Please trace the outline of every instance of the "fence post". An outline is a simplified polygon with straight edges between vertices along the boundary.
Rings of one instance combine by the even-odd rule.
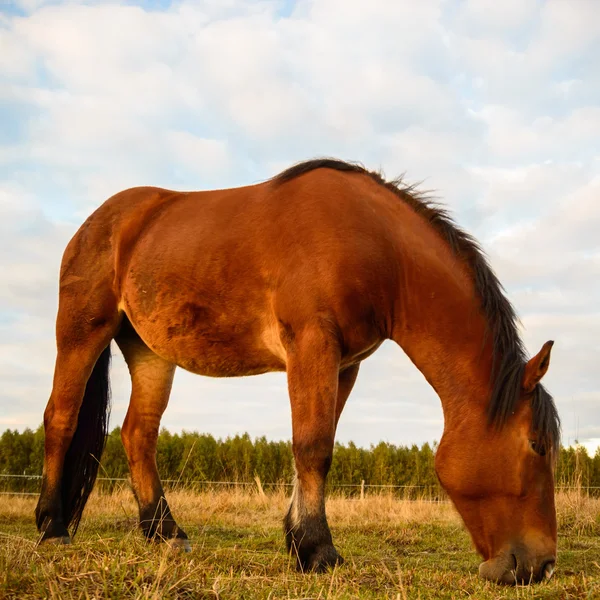
[[[364,500],[365,496],[365,482],[364,478],[361,482],[361,486],[360,497],[361,500]]]
[[[257,487],[259,496],[264,499],[266,496],[259,476],[255,474],[255,480]]]

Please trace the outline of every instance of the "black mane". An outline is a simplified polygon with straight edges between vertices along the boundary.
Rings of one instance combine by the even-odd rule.
[[[381,173],[367,170],[361,164],[351,163],[329,158],[320,158],[298,163],[273,178],[275,183],[284,183],[316,169],[326,168],[338,171],[362,174],[369,177],[392,192],[427,220],[449,244],[454,254],[470,266],[477,292],[493,338],[494,369],[492,391],[488,407],[488,417],[491,425],[501,428],[514,412],[520,397],[526,359],[526,353],[517,328],[518,318],[512,305],[505,296],[504,289],[491,268],[485,255],[478,242],[470,235],[457,226],[447,211],[424,193],[417,190],[416,186],[406,184],[402,177],[387,182]],[[556,451],[560,442],[560,423],[556,407],[552,398],[542,385],[537,384],[532,401],[532,426],[538,437],[538,443]]]

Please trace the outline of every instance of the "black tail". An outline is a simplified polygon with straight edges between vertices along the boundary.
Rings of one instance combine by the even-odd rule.
[[[72,526],[72,536],[76,533],[85,506],[95,482],[107,434],[110,409],[110,387],[109,372],[111,353],[109,344],[98,359],[88,380],[78,418],[77,428],[73,437],[65,458],[63,473],[62,495],[63,516],[66,527]]]

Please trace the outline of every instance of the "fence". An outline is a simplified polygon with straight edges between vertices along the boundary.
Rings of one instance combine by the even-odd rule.
[[[328,491],[340,494],[352,498],[363,498],[368,494],[388,492],[402,499],[414,500],[444,501],[448,498],[438,485],[391,485],[369,484],[363,480],[360,484],[328,484]],[[285,490],[289,491],[294,484],[286,482],[262,482],[257,478],[254,482],[244,481],[216,481],[181,479],[167,479],[162,481],[165,491],[178,490],[185,490],[198,492],[207,490],[244,488],[250,491],[256,491],[260,493],[264,491]],[[0,495],[38,496],[41,484],[41,475],[0,474]],[[96,491],[102,493],[111,493],[118,490],[131,487],[129,478],[97,477]],[[564,485],[556,485],[556,491],[575,491],[591,497],[600,497],[600,486]]]
[[[438,486],[414,485],[390,485],[368,484],[364,480],[359,484],[328,484],[328,491],[341,494],[345,496],[363,498],[366,494],[388,491],[404,499],[410,500],[425,499],[435,501],[446,500],[445,495]],[[191,480],[182,478],[177,480],[169,479],[162,480],[165,491],[176,490],[202,491],[218,489],[233,489],[242,487],[249,490],[258,491],[291,490],[294,484],[287,482],[263,482],[256,478],[254,482],[242,481],[217,481]],[[41,475],[0,474],[0,495],[38,495],[41,483]],[[125,488],[130,488],[130,478],[97,477],[96,491],[103,493],[110,493]]]

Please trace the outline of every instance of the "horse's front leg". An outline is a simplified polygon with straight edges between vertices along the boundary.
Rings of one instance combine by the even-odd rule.
[[[357,366],[340,375],[340,351],[337,340],[328,333],[316,327],[304,331],[295,337],[293,345],[288,351],[288,383],[292,412],[293,448],[296,470],[296,479],[290,507],[284,521],[284,526],[288,550],[295,555],[299,569],[305,571],[320,571],[344,561],[334,547],[325,512],[325,482],[331,463],[337,420],[356,377]],[[338,388],[344,397],[338,400]]]

